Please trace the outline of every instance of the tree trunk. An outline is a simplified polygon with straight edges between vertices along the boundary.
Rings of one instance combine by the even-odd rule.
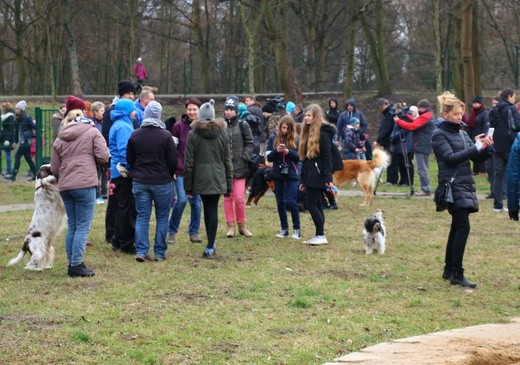
[[[473,8],[472,31],[472,50],[474,69],[474,95],[482,95],[482,67],[481,44],[481,27],[479,19],[480,19],[480,8],[478,0],[477,2],[473,2]]]
[[[347,40],[345,49],[346,51],[346,60],[343,91],[343,96],[346,98],[352,96],[352,88],[354,76],[355,45],[356,33],[356,28],[355,28],[357,20],[357,4],[353,1],[348,1],[348,15],[349,13],[347,28]]]
[[[474,80],[473,47],[472,43],[473,35],[472,28],[473,22],[472,18],[473,18],[472,0],[462,0],[461,13],[461,53],[463,73],[462,74],[463,93],[460,99],[465,101],[467,105],[471,105],[471,101],[475,93]]]
[[[67,12],[67,19],[64,25],[67,32],[69,36],[68,46],[69,52],[69,57],[71,69],[71,74],[72,86],[73,88],[72,93],[77,96],[82,96],[83,94],[80,81],[79,70],[76,41],[74,27],[72,23],[73,19],[72,15],[73,13],[72,4],[72,0],[67,0],[66,6]]]
[[[207,43],[204,36],[202,21],[201,17],[200,2],[199,0],[193,0],[193,9],[192,18],[193,28],[195,36],[195,42],[197,50],[199,62],[200,62],[200,75],[202,79],[202,93],[210,93],[209,58],[207,47]],[[206,12],[208,11],[207,6],[207,1],[205,1],[205,6]]]
[[[256,93],[255,86],[255,80],[256,60],[255,56],[256,40],[261,19],[261,13],[253,11],[246,15],[245,7],[243,1],[240,4],[240,14],[243,28],[245,32],[247,38],[248,44],[248,88],[247,92],[253,95]],[[250,27],[250,22],[252,24]]]
[[[442,58],[441,41],[440,8],[440,0],[434,0],[434,21],[433,23],[434,27],[435,49],[435,72],[436,86],[435,84],[436,91],[436,95],[440,95],[443,89],[442,80]]]

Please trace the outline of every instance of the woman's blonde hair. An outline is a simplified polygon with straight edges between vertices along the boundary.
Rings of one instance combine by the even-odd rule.
[[[282,117],[279,121],[277,125],[277,131],[273,146],[277,146],[281,143],[285,143],[286,147],[294,149],[297,147],[297,138],[295,124],[294,120],[291,116],[287,114]],[[287,137],[283,137],[281,133],[281,126],[285,124],[288,126],[288,130]]]
[[[65,126],[78,117],[84,116],[84,114],[82,110],[80,109],[75,109],[68,111],[68,112],[62,123],[63,125],[64,126]]]
[[[447,113],[451,112],[454,108],[461,107],[463,112],[465,109],[465,103],[458,99],[455,95],[448,91],[445,91],[444,93],[436,97],[439,102],[441,110],[441,113]]]
[[[320,131],[321,127],[325,122],[323,115],[323,112],[320,106],[316,104],[311,104],[304,110],[306,115],[309,111],[312,116],[312,120],[309,125],[304,122],[302,124],[299,151],[300,159],[304,160],[305,158],[310,159],[317,157],[320,153]]]

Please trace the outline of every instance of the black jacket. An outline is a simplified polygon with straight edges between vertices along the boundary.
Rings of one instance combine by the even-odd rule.
[[[266,152],[267,160],[273,163],[272,170],[273,178],[277,179],[296,180],[300,179],[299,163],[298,146],[294,149],[289,148],[289,153],[285,156],[279,153],[276,148],[278,146],[273,146],[276,135],[274,132],[269,138],[267,143]],[[284,177],[280,175],[281,167],[284,163],[288,166],[288,175]]]
[[[456,210],[467,209],[471,212],[477,212],[479,208],[475,184],[471,167],[469,160],[479,159],[480,153],[475,146],[466,132],[461,130],[461,124],[444,121],[433,134],[432,139],[432,147],[438,163],[438,181],[439,185],[443,184],[455,177],[452,183],[452,188],[454,203],[450,204],[449,211],[451,213]]]
[[[318,188],[325,188],[327,183],[331,183],[333,170],[332,165],[332,143],[333,138],[336,133],[336,128],[331,123],[325,123],[321,126],[320,133],[320,153],[317,157],[310,159],[305,158],[303,161],[300,183],[305,187]]]
[[[516,106],[510,103],[506,99],[501,99],[495,108],[493,108],[489,114],[490,127],[496,128],[495,129],[493,137],[494,143],[494,151],[501,153],[509,153],[514,139],[510,136],[509,132],[508,115],[510,110],[512,116],[515,121],[515,124],[520,125],[520,115]]]
[[[392,109],[392,105],[389,105],[382,113],[382,117],[380,123],[378,136],[376,142],[385,149],[389,150],[392,144],[391,139],[391,134],[394,128],[395,123],[393,119],[393,115],[390,114],[390,110]]]

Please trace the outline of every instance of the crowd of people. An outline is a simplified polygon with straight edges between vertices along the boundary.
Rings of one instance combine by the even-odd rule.
[[[386,172],[386,185],[414,186],[415,162],[421,188],[414,196],[433,196],[433,191],[428,173],[430,156],[434,152],[439,167],[438,186],[452,179],[454,201],[448,209],[453,219],[447,245],[443,277],[454,284],[472,287],[477,285],[464,277],[462,261],[470,228],[468,215],[479,210],[473,175],[487,173],[495,212],[509,212],[511,219],[518,220],[518,186],[520,163],[509,158],[520,150],[520,114],[515,104],[516,92],[507,88],[494,98],[492,108],[486,109],[482,96],[474,96],[471,110],[467,112],[464,103],[448,92],[439,96],[440,118],[436,119],[429,100],[423,99],[414,106],[393,103],[382,97],[377,102],[381,117],[373,142],[369,136],[367,119],[352,97],[347,99],[342,111],[337,99],[331,98],[325,111],[317,104],[305,106],[274,97],[261,106],[251,94],[242,103],[236,95],[225,98],[222,117],[215,116],[214,100],[203,103],[196,97],[189,97],[184,104],[185,110],[179,120],[163,117],[161,104],[155,101],[155,89],[123,79],[118,85],[118,93],[109,107],[98,101],[91,104],[71,95],[52,119],[54,143],[51,165],[57,177],[69,218],[69,227],[66,242],[70,276],[94,276],[82,261],[95,204],[104,204],[103,198],[108,198],[105,220],[105,236],[113,250],[134,255],[138,262],[166,260],[167,245],[175,242],[186,205],[190,204],[189,241],[197,243],[203,242],[199,232],[203,212],[207,239],[203,258],[215,258],[219,200],[222,194],[227,238],[254,236],[247,224],[245,197],[249,180],[260,162],[270,165],[280,226],[277,238],[301,239],[299,200],[303,200],[315,226],[315,234],[304,242],[311,245],[326,245],[324,208],[337,208],[333,194],[332,175],[335,170],[335,152],[341,151],[341,159],[372,159],[372,147],[384,148],[392,157]],[[10,103],[2,103],[2,125],[1,142],[7,164],[4,177],[15,182],[22,157],[26,159],[33,180],[37,170],[30,151],[35,137],[34,120],[26,113],[27,103],[22,100],[13,107]],[[155,209],[156,224],[152,258],[149,239],[151,212]],[[145,80],[138,59],[136,77]],[[78,156],[85,156],[84,168],[78,162]],[[292,222],[292,235],[289,228],[288,211]],[[506,192],[508,209],[502,204]],[[16,150],[14,165],[10,154]],[[138,85],[142,90],[135,101]]]

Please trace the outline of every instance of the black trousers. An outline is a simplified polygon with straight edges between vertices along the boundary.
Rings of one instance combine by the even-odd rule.
[[[207,248],[212,249],[214,248],[216,235],[218,226],[218,207],[220,195],[201,195],[202,205],[203,203],[204,223],[206,228],[206,232],[208,240]]]
[[[314,188],[306,187],[306,200],[305,204],[313,220],[316,230],[316,235],[319,236],[324,235],[324,229],[325,217],[322,204],[323,188]]]
[[[118,203],[114,218],[114,231],[112,239],[112,245],[115,249],[119,249],[126,252],[132,253],[135,249],[134,240],[135,242],[135,226],[136,214],[134,197],[132,191],[132,180],[130,179],[119,177],[121,178],[112,179],[112,183],[115,184],[114,194]]]
[[[33,176],[36,176],[36,172],[37,173],[35,164],[31,158],[30,153],[30,144],[20,144],[15,154],[15,161],[13,170],[17,173],[19,169],[21,162],[21,157],[23,156],[28,164]]]
[[[451,213],[452,221],[446,248],[445,263],[446,267],[445,268],[454,272],[463,273],[463,266],[462,266],[465,249],[470,230],[469,211],[468,209],[462,209]]]
[[[387,168],[387,178],[386,182],[394,185],[398,184],[399,175],[398,160],[397,153],[393,152],[391,154],[391,160],[390,164]]]

